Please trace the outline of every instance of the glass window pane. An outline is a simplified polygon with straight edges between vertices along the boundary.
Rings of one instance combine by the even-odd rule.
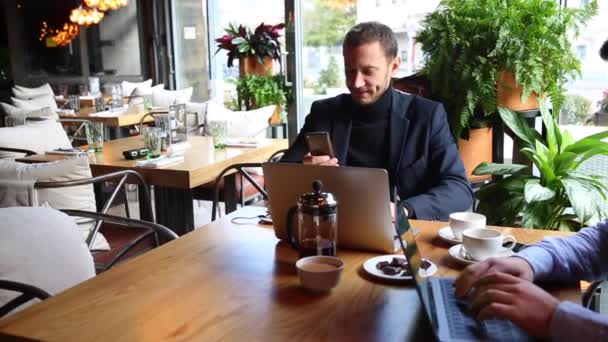
[[[562,107],[560,115],[560,124],[570,131],[577,139],[606,129],[607,123],[603,120],[595,120],[595,113],[601,110],[599,102],[604,98],[604,93],[608,88],[608,63],[600,58],[599,51],[603,43],[608,37],[608,0],[599,0],[598,5],[598,13],[581,31],[578,37],[573,37],[571,41],[574,50],[581,63],[582,76],[566,85],[567,92],[566,101]],[[577,7],[585,5],[589,1],[575,0],[568,2],[568,7]]]
[[[262,7],[259,2],[244,0],[222,1],[213,0],[215,5],[216,10],[213,14],[215,19],[215,26],[210,29],[213,34],[213,39],[220,37],[224,34],[224,29],[231,23],[249,26],[252,30],[263,22],[266,24],[273,25],[285,22],[284,5],[284,0],[279,0],[265,1]],[[225,102],[230,102],[231,98],[235,98],[236,94],[234,83],[230,80],[238,79],[239,74],[238,60],[234,60],[234,67],[228,67],[227,63],[226,50],[220,50],[216,55],[217,45],[213,40],[210,44],[212,56],[212,62],[216,78],[213,85],[216,96],[224,96]],[[285,32],[283,30],[281,33],[283,40]]]
[[[50,29],[61,29],[68,20],[69,13],[74,6],[63,2],[51,1],[23,0],[18,5],[22,18],[22,25],[21,29],[25,70],[28,75],[36,77],[63,76],[78,76],[82,75],[80,55],[80,43],[77,37],[65,46],[57,46],[54,41],[48,38],[39,39],[45,21]]]
[[[129,76],[142,75],[141,64],[137,1],[129,1],[127,6],[119,9],[106,12],[103,20],[97,25],[93,25],[87,28],[87,40],[90,70],[92,76],[112,75]]]

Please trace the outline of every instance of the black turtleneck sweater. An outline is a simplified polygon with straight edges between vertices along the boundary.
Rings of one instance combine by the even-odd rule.
[[[389,139],[389,129],[390,115],[392,104],[392,93],[390,85],[380,98],[375,103],[365,106],[358,105],[351,100],[348,108],[352,122],[349,146],[347,156],[346,165],[388,169]]]

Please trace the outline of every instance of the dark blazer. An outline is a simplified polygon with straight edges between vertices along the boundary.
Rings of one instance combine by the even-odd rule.
[[[389,178],[391,187],[396,186],[398,195],[410,212],[413,208],[414,218],[432,220],[448,220],[449,213],[468,210],[473,205],[473,194],[455,143],[449,128],[445,111],[442,104],[417,96],[407,94],[391,88],[393,92],[389,133]],[[314,102],[303,127],[295,141],[280,161],[287,162],[300,162],[308,152],[304,136],[308,132],[329,131],[339,165],[348,166],[346,158],[348,149],[352,122],[345,109],[350,95],[343,94],[335,97]]]

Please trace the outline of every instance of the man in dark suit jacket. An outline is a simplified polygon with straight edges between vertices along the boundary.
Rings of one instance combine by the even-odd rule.
[[[384,168],[389,172],[390,185],[402,201],[409,217],[432,220],[447,220],[450,213],[469,209],[473,202],[473,196],[464,168],[448,126],[445,110],[440,103],[401,92],[391,87],[391,77],[399,69],[400,59],[397,55],[397,42],[391,29],[385,25],[375,22],[357,24],[346,35],[343,47],[346,83],[350,93],[314,102],[303,127],[294,143],[281,161],[332,166],[339,165]],[[336,156],[310,156],[305,140],[306,132],[329,131]]]

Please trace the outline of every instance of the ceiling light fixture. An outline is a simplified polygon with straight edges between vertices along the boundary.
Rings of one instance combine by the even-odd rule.
[[[93,24],[98,24],[102,20],[104,16],[104,12],[100,11],[96,8],[89,8],[81,6],[72,10],[69,18],[71,22],[75,23],[79,25],[84,25],[89,26]]]
[[[85,4],[90,7],[95,8],[96,8],[101,11],[115,10],[128,5],[128,0],[84,0]]]

